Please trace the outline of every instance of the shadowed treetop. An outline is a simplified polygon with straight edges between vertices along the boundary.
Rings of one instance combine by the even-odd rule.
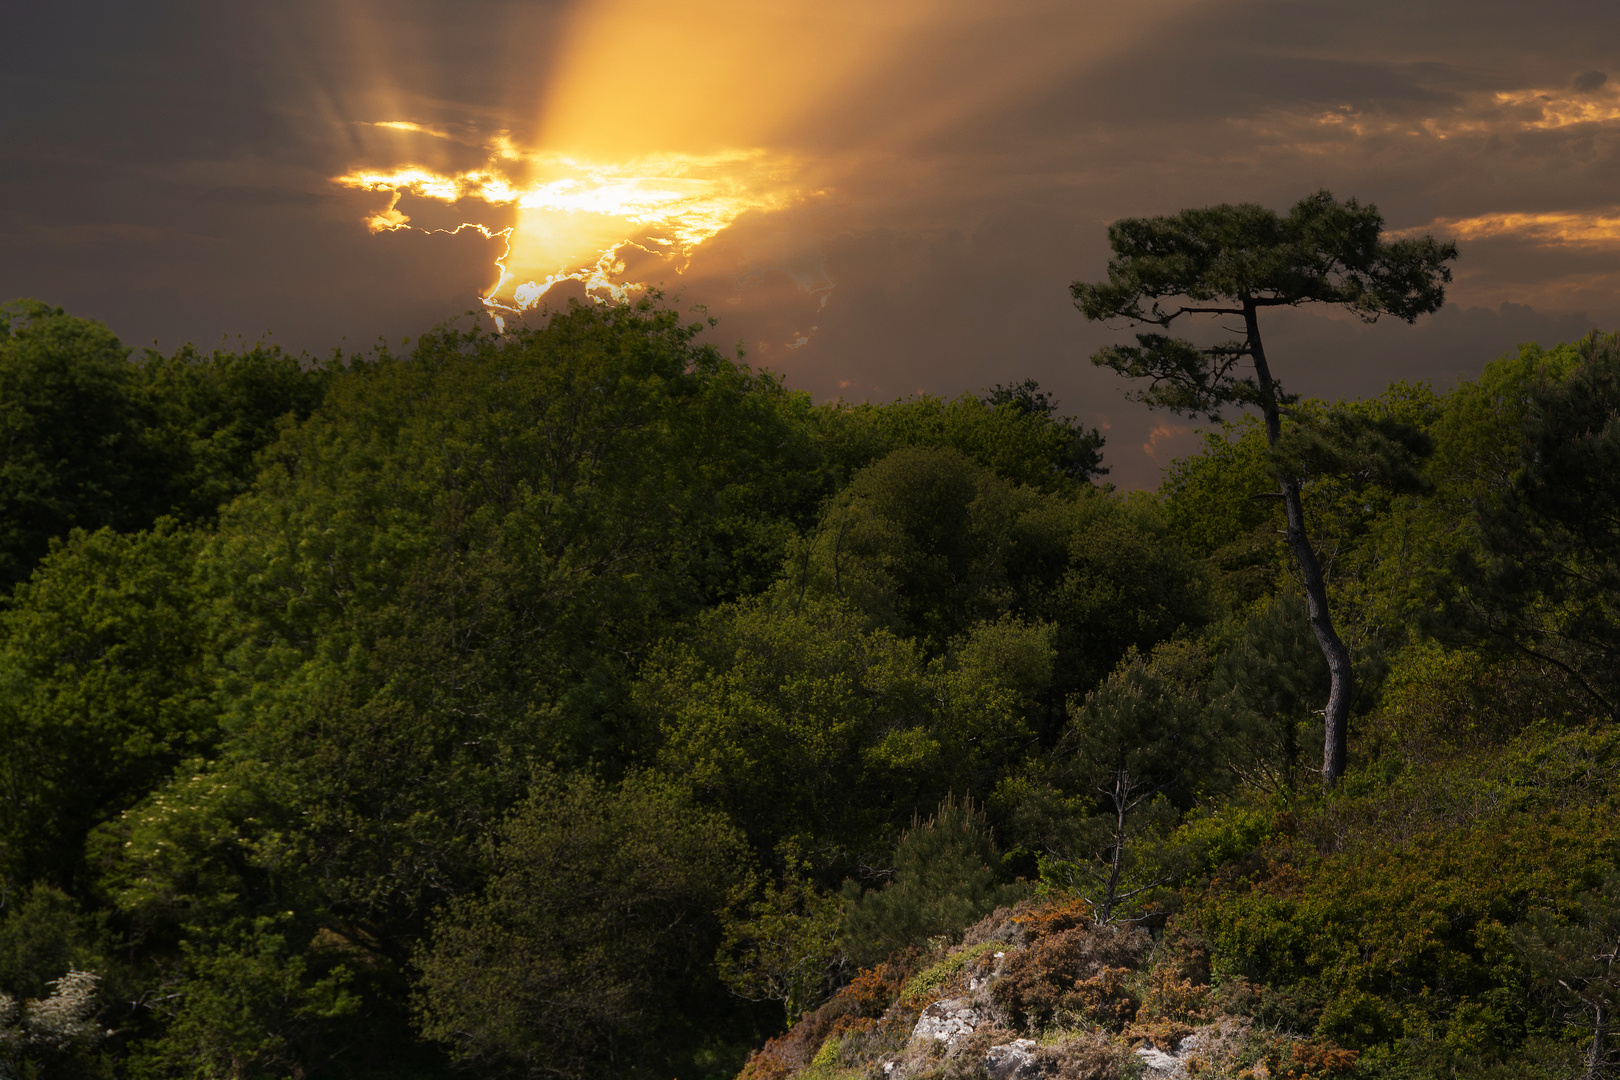
[[[1272,417],[1277,404],[1289,401],[1265,365],[1256,316],[1258,309],[1318,302],[1342,305],[1369,323],[1388,313],[1409,322],[1442,306],[1457,245],[1427,237],[1382,241],[1382,218],[1375,207],[1320,191],[1299,201],[1285,216],[1255,204],[1226,204],[1183,211],[1177,215],[1120,220],[1108,228],[1113,253],[1106,283],[1075,282],[1070,288],[1077,307],[1091,320],[1121,319],[1166,327],[1184,315],[1231,315],[1245,318],[1245,339],[1204,347],[1160,333],[1137,334],[1137,346],[1108,346],[1093,355],[1093,362],[1131,378],[1149,378],[1149,388],[1130,395],[1153,406],[1219,419],[1219,408],[1229,404],[1258,405]],[[1236,374],[1245,357],[1255,360],[1254,378]]]
[[[1179,315],[1211,310],[1201,305],[1222,301],[1251,302],[1258,307],[1320,302],[1342,304],[1370,323],[1385,313],[1410,321],[1439,307],[1452,274],[1443,264],[1456,256],[1456,245],[1427,237],[1388,241],[1380,240],[1383,222],[1376,208],[1350,199],[1341,203],[1325,190],[1298,201],[1286,217],[1256,204],[1227,204],[1188,210],[1172,216],[1120,220],[1109,227],[1109,239],[1116,257],[1109,262],[1107,284],[1074,283],[1073,298],[1089,320],[1120,317],[1167,326]],[[1165,305],[1166,299],[1186,298],[1200,306]]]

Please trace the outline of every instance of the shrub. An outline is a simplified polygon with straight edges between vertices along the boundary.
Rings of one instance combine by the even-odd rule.
[[[1014,1028],[1035,1032],[1052,1024],[1061,1013],[1077,1014],[1116,1030],[1135,1017],[1140,1002],[1124,977],[1140,963],[1150,944],[1149,936],[1138,928],[1078,926],[1037,937],[1023,949],[1010,954],[992,991],[993,999],[1007,1014]]]
[[[996,950],[996,942],[985,942],[958,950],[912,977],[906,984],[898,999],[904,1004],[920,1007],[941,996],[941,989],[956,982],[973,962]]]
[[[730,991],[748,1001],[780,1000],[789,1026],[825,999],[846,966],[836,939],[844,917],[844,900],[836,894],[819,894],[807,876],[810,865],[799,857],[796,846],[786,844],[781,853],[785,864],[779,882],[766,879],[761,896],[746,903],[746,918],[731,912],[723,916],[724,936],[716,958],[718,972]]]
[[[969,799],[947,798],[927,823],[914,822],[897,845],[895,877],[885,888],[867,893],[850,909],[844,931],[847,950],[859,963],[878,960],[906,947],[945,935],[956,935],[1022,891],[1020,886],[999,884],[1001,859],[985,816]]]
[[[101,1028],[95,1018],[95,998],[98,976],[88,972],[73,970],[48,984],[52,992],[45,998],[19,1001],[0,992],[0,1076],[49,1076],[62,1077],[86,1075],[86,1054],[111,1033]]]
[[[676,788],[647,775],[634,776],[615,790],[587,777],[564,780],[548,772],[507,823],[494,853],[496,870],[483,894],[451,902],[418,960],[423,976],[419,997],[424,1033],[453,1045],[457,1058],[477,1065],[483,1075],[593,1076],[602,1061],[617,1060],[622,1071],[673,1073],[691,1035],[670,1021],[705,994],[719,995],[708,965],[721,936],[715,913],[725,904],[745,853],[740,837],[722,816],[696,807]]]

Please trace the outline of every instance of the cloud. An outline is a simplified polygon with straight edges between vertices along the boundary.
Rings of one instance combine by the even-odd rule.
[[[1150,485],[1177,444],[1152,432],[1179,422],[1122,401],[1118,377],[1088,364],[1089,353],[1121,335],[1079,318],[1065,287],[1103,274],[1109,221],[1222,201],[1254,201],[1280,209],[1320,186],[1378,204],[1392,229],[1457,237],[1464,245],[1449,308],[1415,326],[1361,327],[1312,312],[1278,313],[1268,339],[1288,384],[1307,393],[1370,394],[1390,377],[1456,378],[1512,345],[1620,323],[1619,85],[1607,76],[1620,8],[1570,0],[1528,7],[1514,0],[1281,4],[1268,0],[1011,0],[995,5],[944,0],[653,3],[649,0],[246,0],[228,6],[178,0],[133,14],[108,0],[34,6],[14,29],[35,46],[13,57],[0,150],[0,295],[40,295],[106,319],[130,341],[204,339],[273,327],[282,341],[312,348],[415,333],[491,294],[509,305],[641,280],[721,317],[713,337],[821,397],[888,397],[921,388],[948,395],[1035,376],[1088,424],[1108,418],[1111,480]]]
[[[666,153],[608,162],[582,160],[562,154],[520,151],[508,136],[500,135],[490,141],[488,159],[476,169],[447,174],[414,164],[383,170],[354,169],[331,179],[337,186],[388,195],[387,205],[365,215],[367,228],[374,233],[413,228],[401,202],[407,197],[466,207],[481,220],[460,223],[449,230],[474,229],[486,237],[500,236],[508,243],[495,263],[495,281],[481,298],[499,321],[536,306],[560,281],[576,280],[599,299],[625,298],[628,289],[646,287],[650,274],[683,272],[695,248],[730,225],[740,213],[777,211],[807,197],[794,183],[799,164],[755,150],[698,154]],[[403,122],[377,125],[415,131],[417,125]]]
[[[1432,231],[1465,241],[1502,237],[1515,237],[1538,245],[1560,247],[1579,246],[1620,247],[1620,207],[1611,207],[1601,212],[1514,212],[1478,215],[1467,218],[1437,218],[1421,231]]]
[[[1161,458],[1161,454],[1172,444],[1176,445],[1178,450],[1185,451],[1185,447],[1181,445],[1184,441],[1184,437],[1192,433],[1193,429],[1190,425],[1174,424],[1162,422],[1153,426],[1148,435],[1147,441],[1142,444],[1142,452],[1162,467],[1169,464],[1169,456]]]

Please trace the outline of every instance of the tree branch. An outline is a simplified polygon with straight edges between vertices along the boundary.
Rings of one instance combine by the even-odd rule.
[[[1209,314],[1244,315],[1243,308],[1193,308],[1184,306],[1179,308],[1175,314],[1169,317],[1174,318],[1184,314]]]

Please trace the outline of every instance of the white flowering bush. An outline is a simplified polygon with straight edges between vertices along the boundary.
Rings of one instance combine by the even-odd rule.
[[[59,1054],[90,1047],[110,1034],[93,1019],[97,974],[71,969],[66,975],[48,984],[53,989],[49,997],[19,1002],[8,994],[0,993],[0,1078],[12,1077],[24,1058],[43,1052]]]

